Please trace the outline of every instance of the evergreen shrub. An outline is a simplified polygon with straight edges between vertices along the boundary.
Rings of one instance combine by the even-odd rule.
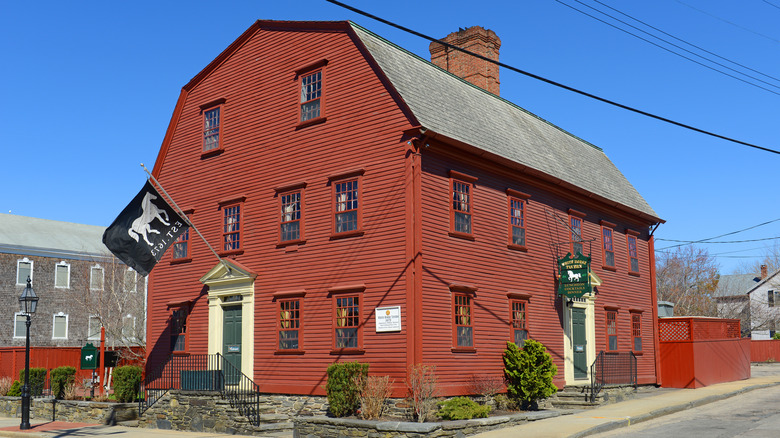
[[[469,398],[460,396],[444,401],[438,403],[440,409],[438,413],[439,417],[445,420],[459,420],[477,418],[487,418],[490,411],[490,406],[480,405]]]
[[[326,390],[330,413],[336,417],[342,417],[356,414],[360,406],[360,395],[363,390],[362,383],[365,382],[368,375],[369,364],[354,362],[332,363],[327,369],[327,377]]]
[[[123,366],[115,368],[113,375],[114,377],[114,393],[117,402],[124,403],[135,401],[140,389],[140,385],[142,377],[142,369],[137,366]]]
[[[50,377],[51,379],[51,383],[52,395],[57,399],[62,399],[67,387],[74,385],[76,370],[73,366],[61,366],[51,371]]]
[[[557,368],[543,344],[531,339],[525,341],[522,349],[512,342],[507,342],[507,348],[504,353],[505,374],[507,382],[507,394],[510,399],[519,403],[523,409],[537,409],[537,404],[539,400],[547,398],[557,392],[557,388],[552,383],[554,377],[557,373]]]

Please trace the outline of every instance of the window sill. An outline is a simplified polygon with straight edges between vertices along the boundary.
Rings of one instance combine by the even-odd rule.
[[[608,266],[602,266],[602,269],[605,270],[613,272],[617,272],[617,268],[616,267]]]
[[[466,233],[454,231],[451,231],[448,233],[450,237],[454,237],[466,240],[475,241],[475,238],[473,234]]]
[[[472,347],[452,347],[451,350],[454,353],[476,353],[476,348]]]
[[[296,130],[304,128],[310,126],[318,124],[323,123],[327,120],[327,117],[323,116],[312,119],[306,121],[300,122],[296,125]]]
[[[365,349],[350,348],[347,348],[343,349],[334,349],[330,351],[331,356],[332,355],[362,355],[365,353]]]
[[[273,353],[276,355],[303,355],[305,354],[305,350],[295,349],[291,349],[287,350],[277,350]]]
[[[224,151],[224,149],[220,147],[220,148],[213,149],[201,153],[201,159],[203,159],[222,154]]]
[[[357,230],[339,233],[335,233],[331,234],[330,239],[330,240],[334,240],[344,238],[355,237],[364,235],[364,231],[361,229],[362,230]]]
[[[281,248],[294,245],[301,245],[306,243],[306,239],[296,239],[298,240],[282,241],[278,242],[276,245],[277,248]]]
[[[183,351],[174,351],[170,353],[175,356],[187,356],[191,355],[187,352]]]
[[[240,249],[236,250],[224,251],[219,251],[218,254],[221,257],[223,257],[235,255],[240,255],[244,253],[244,249]]]
[[[527,252],[528,250],[526,246],[519,245],[513,244],[508,244],[507,247],[509,249],[523,252]]]
[[[170,261],[170,264],[173,265],[179,264],[188,263],[192,261],[192,258],[181,258],[179,259],[174,259]]]
[[[635,351],[633,351],[633,354],[636,356],[643,356],[644,353],[640,351],[639,352]]]
[[[640,273],[636,272],[631,272],[631,270],[628,274],[631,276],[638,277],[640,277]]]

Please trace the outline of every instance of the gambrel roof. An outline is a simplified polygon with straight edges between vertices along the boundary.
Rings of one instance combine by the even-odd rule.
[[[423,128],[474,147],[495,157],[507,160],[584,190],[605,200],[615,202],[648,216],[656,222],[662,222],[650,206],[601,149],[567,132],[512,103],[471,84],[460,78],[350,22],[353,29]]]
[[[181,96],[156,162],[154,174],[157,175],[165,158],[175,124],[187,93],[237,50],[260,29],[303,30],[345,31],[351,33],[365,52],[405,107],[406,112],[426,135],[443,140],[479,155],[586,197],[600,201],[640,217],[651,223],[664,222],[612,162],[601,149],[573,135],[506,100],[477,87],[398,46],[351,22],[303,22],[260,20],[246,31],[203,70],[183,87]]]

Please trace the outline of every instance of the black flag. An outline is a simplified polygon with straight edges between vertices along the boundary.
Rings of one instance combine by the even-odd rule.
[[[181,234],[189,228],[186,221],[163,199],[148,179],[143,188],[105,231],[102,239],[107,248],[119,259],[142,275],[148,275],[167,249],[172,245]]]

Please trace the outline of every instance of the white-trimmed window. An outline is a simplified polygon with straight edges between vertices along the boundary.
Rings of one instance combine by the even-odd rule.
[[[121,334],[123,339],[128,340],[133,340],[135,337],[135,330],[136,318],[131,314],[127,314],[122,321],[122,325]]]
[[[93,315],[89,317],[88,333],[87,340],[100,340],[101,334],[101,325],[100,318],[97,316]]]
[[[28,277],[32,279],[33,273],[33,262],[26,257],[17,261],[17,285],[22,285],[26,286]]]
[[[69,288],[70,274],[70,265],[63,260],[55,265],[55,288]]]
[[[13,338],[26,338],[26,314],[21,312],[16,312],[14,318],[14,333]]]
[[[103,290],[104,278],[104,270],[100,265],[96,265],[90,268],[90,290]]]
[[[137,273],[131,268],[127,268],[124,274],[124,288],[125,292],[133,293],[137,292]]]
[[[68,339],[68,315],[61,312],[57,312],[59,313],[53,315],[53,324],[52,339]]]

